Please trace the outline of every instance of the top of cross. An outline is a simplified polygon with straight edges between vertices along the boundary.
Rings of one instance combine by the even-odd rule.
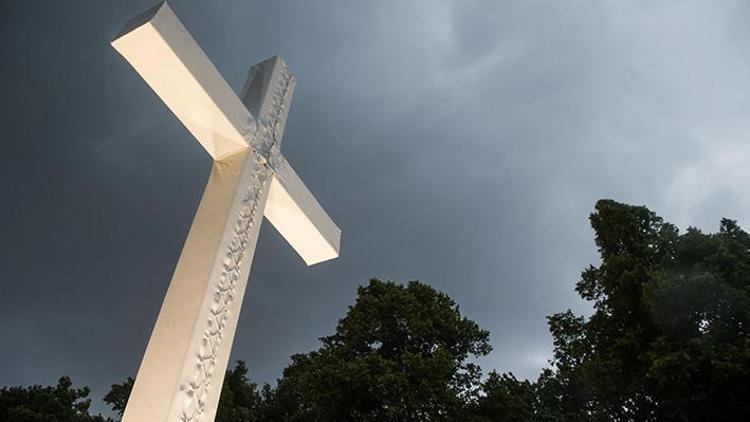
[[[252,67],[247,83],[239,99],[201,50],[166,3],[162,2],[129,21],[111,44],[128,60],[212,157],[218,160],[249,147],[270,161],[277,154],[284,128],[296,80],[280,56],[274,56]]]
[[[340,231],[318,203],[280,152],[281,141],[296,80],[280,56],[274,56],[252,67],[241,97],[237,96],[166,3],[162,2],[128,22],[111,44],[129,62],[216,162],[242,152],[250,152],[274,172],[274,181],[279,187],[272,196],[266,215],[306,262],[312,264],[337,257],[339,252]]]

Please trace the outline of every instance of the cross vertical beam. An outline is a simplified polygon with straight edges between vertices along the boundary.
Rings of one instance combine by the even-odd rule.
[[[160,3],[129,22],[111,44],[130,63],[214,160],[210,176],[152,333],[123,417],[123,422],[161,421],[210,422],[214,419],[263,215],[267,217],[309,266],[339,256],[341,233],[280,152],[281,140],[296,80],[280,57],[273,57],[252,67],[241,99],[235,95],[166,3]]]
[[[269,169],[251,153],[244,151],[214,163],[208,182],[167,292],[140,368],[123,418],[123,422],[150,421],[213,421],[248,278],[272,175]]]

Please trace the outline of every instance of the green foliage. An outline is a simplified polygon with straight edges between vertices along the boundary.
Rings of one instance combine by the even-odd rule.
[[[255,383],[250,382],[247,376],[248,370],[243,361],[238,361],[233,369],[227,371],[225,376],[215,422],[251,422],[260,420],[261,405],[264,403]]]
[[[269,420],[290,421],[394,421],[455,420],[475,394],[480,374],[478,367],[465,361],[470,356],[485,356],[491,349],[488,332],[480,329],[476,323],[461,316],[456,304],[446,295],[416,281],[404,285],[372,279],[369,285],[359,288],[356,304],[350,308],[333,335],[322,339],[323,346],[317,351],[293,356],[291,365],[286,368],[276,390],[269,395]]]
[[[474,416],[473,421],[489,421],[522,422],[533,420],[536,396],[534,384],[526,380],[522,381],[518,380],[512,373],[502,374],[492,371],[486,380],[482,383],[481,388],[484,394],[478,401],[477,407],[470,412]]]
[[[582,329],[585,325],[584,319],[569,311],[548,317],[548,321],[554,340],[554,356],[552,361],[556,370],[544,369],[538,379],[536,387],[536,420],[547,421],[567,421],[586,420],[588,409],[585,388],[579,366],[585,357],[588,345],[582,333]]]
[[[132,377],[128,377],[125,382],[111,385],[110,391],[104,396],[103,401],[109,405],[115,413],[121,416],[123,415],[128,399],[134,383],[134,379]]]
[[[750,386],[747,382],[750,371],[750,339],[747,329],[750,318],[750,237],[732,220],[722,220],[719,233],[706,235],[691,227],[684,235],[647,209],[602,199],[591,217],[602,264],[585,270],[576,288],[582,297],[593,302],[594,312],[587,321],[568,312],[549,317],[555,348],[553,368],[542,373],[537,384],[540,420],[632,420],[637,421],[746,420],[750,418]]]
[[[35,385],[30,387],[5,387],[0,390],[0,421],[7,422],[105,422],[106,420],[100,416],[93,416],[88,413],[91,401],[88,397],[90,391],[88,387],[78,389],[72,387],[72,382],[69,377],[63,376],[55,387]]]
[[[449,296],[417,281],[404,285],[376,280],[358,289],[357,300],[317,351],[294,355],[275,389],[265,384],[261,390],[247,378],[247,368],[241,360],[225,376],[216,422],[456,421],[475,422],[518,421],[657,421],[750,420],[750,249],[750,237],[732,220],[722,220],[718,234],[705,234],[691,227],[683,234],[648,209],[602,199],[590,218],[602,263],[584,270],[575,290],[594,307],[588,319],[568,311],[547,317],[554,344],[553,358],[534,383],[493,371],[480,383],[480,369],[469,360],[490,353],[489,333],[462,315]],[[0,392],[0,421],[35,422],[39,421],[104,422],[100,416],[88,416],[88,388],[73,389],[67,376],[55,387],[3,388]],[[134,381],[130,377],[125,383],[113,385],[104,400],[121,415]]]

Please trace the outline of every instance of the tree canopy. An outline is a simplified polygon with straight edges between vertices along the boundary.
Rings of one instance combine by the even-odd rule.
[[[461,314],[458,305],[447,295],[419,282],[398,283],[373,280],[358,289],[356,301],[316,351],[294,355],[276,386],[252,384],[242,360],[226,373],[216,422],[290,421],[470,421],[657,421],[750,420],[750,334],[750,237],[734,220],[722,219],[717,233],[706,234],[689,227],[684,234],[645,207],[600,200],[590,218],[600,258],[600,265],[587,267],[574,287],[581,297],[592,304],[592,314],[582,317],[569,310],[547,317],[554,346],[550,364],[535,381],[517,379],[513,374],[491,371],[484,377],[472,359],[490,353],[489,333]],[[88,388],[73,389],[70,379],[64,376],[56,387],[4,388],[0,390],[0,421],[37,421],[104,422],[103,417],[89,415]],[[105,400],[119,415],[124,409],[134,379],[113,385]]]
[[[540,412],[549,420],[618,420],[637,421],[750,420],[750,337],[747,332],[750,319],[750,237],[732,220],[722,219],[718,233],[705,234],[692,227],[680,236],[676,227],[645,208],[602,199],[590,218],[601,259],[600,265],[587,267],[575,288],[581,297],[593,303],[594,313],[588,318],[575,316],[570,311],[550,316],[549,323],[555,346],[552,367],[542,373],[537,386],[541,403]]]
[[[468,357],[486,355],[491,349],[488,332],[479,328],[476,323],[462,316],[453,300],[423,283],[413,282],[404,285],[372,279],[369,285],[359,288],[356,303],[339,323],[334,334],[321,339],[323,344],[318,351],[293,356],[291,365],[286,368],[272,396],[271,404],[277,411],[273,420],[296,421],[399,421],[456,420],[466,403],[475,396],[480,374],[478,366],[466,361]]]
[[[92,400],[88,398],[90,391],[88,387],[74,388],[70,378],[65,376],[60,378],[56,386],[45,386],[35,385],[28,387],[5,387],[0,390],[0,421],[15,422],[103,422],[108,421],[99,415],[94,416],[89,414],[89,408]]]

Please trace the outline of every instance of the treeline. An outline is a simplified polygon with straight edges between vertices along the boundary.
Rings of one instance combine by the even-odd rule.
[[[604,200],[598,202],[590,218],[602,263],[585,269],[575,288],[582,298],[592,302],[594,311],[588,319],[567,311],[547,317],[554,344],[553,358],[535,381],[519,380],[510,373],[483,373],[470,359],[490,353],[489,333],[462,315],[451,298],[418,281],[404,284],[374,280],[358,289],[356,303],[350,307],[332,335],[322,338],[319,350],[294,356],[275,387],[251,383],[244,362],[238,362],[225,376],[216,422],[301,421],[726,421],[750,420],[750,236],[731,220],[722,219],[718,233],[705,234],[691,227],[683,234],[646,208]],[[76,389],[65,376],[56,387],[3,388],[0,392],[0,421],[49,421],[102,422],[107,419],[89,414],[88,388]],[[105,400],[116,413],[123,412],[133,379],[114,385]]]

